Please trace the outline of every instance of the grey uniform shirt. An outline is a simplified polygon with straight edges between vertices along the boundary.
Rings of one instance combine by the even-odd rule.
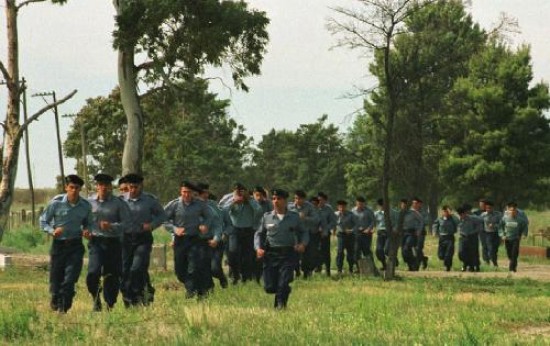
[[[357,234],[366,234],[362,231],[367,231],[371,232],[374,228],[375,222],[374,212],[370,208],[366,207],[360,211],[357,207],[353,207],[352,211],[356,218],[356,228]]]
[[[89,229],[93,223],[93,218],[91,205],[86,199],[79,197],[78,201],[74,204],[69,203],[66,193],[55,197],[50,201],[40,218],[40,224],[42,229],[51,235],[57,227],[63,227],[63,233],[55,239],[64,240],[80,238],[84,229]]]
[[[437,235],[441,236],[450,235],[454,235],[457,231],[457,227],[460,221],[454,216],[450,216],[448,217],[440,217],[434,221],[432,228],[432,232]]]
[[[498,232],[498,230],[503,214],[497,211],[493,211],[489,212],[485,211],[479,216],[483,219],[484,225],[484,231],[489,233],[493,233]]]
[[[314,205],[305,200],[301,207],[294,203],[290,203],[288,206],[288,210],[293,211],[299,214],[303,213],[304,217],[301,219],[304,226],[310,233],[316,233],[319,231],[320,219],[317,211]]]
[[[255,249],[266,249],[267,246],[272,247],[292,247],[298,244],[302,244],[306,247],[309,242],[309,233],[304,227],[297,213],[287,210],[282,219],[281,220],[275,211],[265,213],[255,234],[254,241],[254,245]]]
[[[354,233],[356,230],[356,219],[354,214],[351,211],[347,210],[342,213],[340,211],[335,212],[336,220],[336,231],[337,235],[348,234]]]
[[[424,219],[420,212],[417,211],[411,208],[405,213],[403,225],[403,230],[408,231],[413,230],[417,232],[421,232],[424,228]]]
[[[335,213],[333,209],[329,204],[326,204],[321,207],[318,208],[318,213],[321,220],[321,227],[323,227],[323,236],[328,236],[332,230],[336,227],[336,218]]]
[[[168,203],[165,207],[165,211],[167,220],[164,227],[171,233],[174,234],[176,228],[183,227],[185,230],[185,235],[191,237],[196,236],[200,236],[199,226],[203,224],[211,227],[213,217],[211,209],[206,202],[196,199],[191,200],[188,204],[183,201],[181,197]]]
[[[104,200],[100,200],[96,194],[88,198],[91,205],[94,218],[93,226],[90,230],[94,236],[114,238],[121,237],[125,229],[127,228],[130,221],[130,210],[128,206],[121,198],[110,195]],[[108,230],[101,230],[99,224],[102,221],[108,221],[112,227]]]
[[[125,231],[125,233],[141,233],[145,232],[142,226],[146,223],[151,223],[151,230],[153,230],[161,225],[166,219],[165,211],[156,198],[149,194],[144,192],[143,192],[136,198],[130,198],[128,194],[124,196],[124,200],[127,204],[130,210],[131,221]]]

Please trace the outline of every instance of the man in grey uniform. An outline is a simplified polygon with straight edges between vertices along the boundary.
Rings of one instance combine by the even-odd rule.
[[[188,181],[183,181],[180,186],[180,197],[169,202],[165,207],[166,219],[165,227],[174,237],[174,267],[178,280],[183,283],[186,289],[186,298],[192,298],[198,296],[199,299],[204,298],[212,288],[211,261],[209,247],[214,241],[214,234],[210,240],[200,235],[209,236],[209,228],[212,224],[212,212],[207,204],[198,198],[194,198],[193,193],[200,190]],[[221,227],[218,227],[216,237],[221,237]]]
[[[75,285],[78,280],[83,265],[84,247],[82,243],[82,236],[89,238],[89,229],[93,222],[92,209],[90,203],[78,195],[85,181],[76,175],[67,175],[64,180],[66,193],[55,197],[50,201],[40,218],[40,224],[42,229],[54,238],[50,251],[50,290],[51,298],[50,307],[55,311],[66,313],[72,306],[75,290]]]
[[[147,305],[152,301],[151,292],[147,287],[148,270],[153,241],[152,231],[157,228],[167,219],[164,210],[156,198],[150,194],[143,191],[143,176],[136,174],[127,174],[125,178],[129,191],[123,198],[130,210],[130,222],[123,235],[122,257],[123,265],[122,284],[121,289],[125,306],[127,307],[140,305]]]
[[[293,275],[299,253],[304,252],[309,240],[309,232],[304,228],[302,223],[298,214],[287,209],[287,204],[288,192],[281,189],[273,189],[272,196],[274,210],[264,214],[254,238],[254,246],[258,257],[264,259],[264,269],[263,274],[265,291],[271,294],[275,294],[274,307],[277,309],[283,309],[287,307],[288,300],[291,290],[290,284],[293,280]]]
[[[119,291],[122,268],[122,246],[121,241],[123,232],[130,220],[130,211],[126,203],[121,199],[112,195],[112,185],[113,177],[106,174],[97,174],[94,178],[96,185],[96,193],[88,198],[91,205],[94,218],[94,223],[91,229],[91,238],[88,244],[89,257],[88,268],[88,273],[86,278],[87,288],[93,299],[93,311],[102,311],[101,291],[103,291],[103,296],[109,310],[115,305]],[[100,280],[103,276],[103,287],[100,287]]]

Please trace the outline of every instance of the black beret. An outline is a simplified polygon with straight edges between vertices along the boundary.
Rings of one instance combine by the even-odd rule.
[[[377,201],[377,204],[381,206],[383,206],[384,202],[383,198],[379,198]]]
[[[364,197],[360,196],[356,198],[357,203],[358,202],[365,203],[366,201],[366,199]]]
[[[485,202],[485,204],[490,206],[494,206],[494,203],[493,202],[489,200],[485,200],[484,204]]]
[[[419,198],[415,196],[415,198],[414,196],[411,200],[414,202],[415,201],[419,203],[423,203],[423,201]]]
[[[180,183],[180,187],[184,187],[196,192],[200,192],[199,189],[196,185],[189,181],[185,180],[184,180]]]
[[[70,174],[72,175],[67,175],[64,180],[65,180],[65,184],[72,184],[79,185],[81,188],[84,184],[84,182],[82,178],[81,179],[78,175]]]
[[[318,192],[317,196],[320,198],[322,198],[326,200],[328,200],[328,198],[327,194],[326,194],[323,192]]]
[[[233,186],[233,190],[246,190],[246,187],[241,183],[240,182],[236,182]]]
[[[319,202],[319,198],[316,196],[314,196],[310,198],[310,202],[314,203],[318,203]]]
[[[120,185],[128,183],[126,176],[122,176],[124,177],[119,178],[118,183],[118,185]]]
[[[274,189],[273,189],[271,193],[273,197],[280,197],[286,199],[287,199],[289,194],[288,193],[286,190],[276,188]]]
[[[126,183],[133,184],[140,184],[142,183],[144,179],[141,175],[133,173],[129,173],[131,174],[128,174],[124,177],[126,181]]]
[[[337,203],[337,205],[346,205],[348,204],[347,201],[343,200],[338,200]]]
[[[304,190],[296,190],[294,194],[300,198],[305,198],[306,196],[306,194]]]
[[[210,190],[209,189],[209,184],[200,182],[196,184],[196,187],[199,193]]]
[[[113,177],[107,174],[101,173],[98,174],[94,176],[94,180],[98,183],[113,183],[111,182],[115,179]]]

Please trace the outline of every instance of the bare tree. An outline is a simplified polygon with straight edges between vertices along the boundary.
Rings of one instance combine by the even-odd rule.
[[[0,188],[0,241],[8,221],[9,213],[13,199],[15,181],[17,173],[19,152],[21,140],[26,129],[29,125],[47,111],[68,100],[76,94],[76,89],[59,100],[44,107],[29,117],[24,122],[20,123],[21,104],[20,100],[24,87],[20,81],[19,60],[19,50],[17,17],[20,9],[33,3],[43,2],[47,0],[29,0],[18,3],[14,0],[5,0],[5,4],[7,43],[7,62],[6,66],[0,59],[0,72],[8,90],[6,120],[0,124],[3,129],[3,143],[0,149],[0,155],[2,162]],[[64,1],[57,0],[51,2],[63,3]]]
[[[415,11],[436,0],[357,0],[356,6],[348,8],[340,7],[331,8],[338,16],[328,19],[327,28],[334,35],[338,37],[336,46],[352,49],[359,49],[367,57],[376,57],[381,54],[384,71],[380,86],[388,97],[384,116],[377,119],[373,119],[375,124],[385,137],[385,143],[383,159],[382,189],[386,227],[390,237],[389,261],[385,273],[386,280],[394,279],[398,248],[402,235],[403,211],[401,212],[397,226],[392,225],[389,193],[389,189],[392,178],[391,167],[395,138],[394,128],[398,107],[397,99],[398,95],[395,78],[390,59],[390,52],[396,36],[406,32],[405,19]]]

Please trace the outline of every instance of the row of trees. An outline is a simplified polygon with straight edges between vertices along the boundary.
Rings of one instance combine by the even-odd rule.
[[[181,178],[208,180],[219,194],[225,192],[234,180],[291,188],[307,188],[311,194],[322,189],[335,198],[364,194],[373,199],[381,196],[384,172],[391,175],[388,197],[420,195],[436,206],[444,200],[454,203],[488,196],[501,204],[513,198],[521,203],[541,204],[547,202],[550,135],[548,121],[544,113],[550,106],[548,84],[534,82],[528,46],[511,47],[501,38],[502,31],[486,32],[474,23],[461,1],[403,1],[394,14],[398,15],[387,51],[374,44],[376,37],[357,37],[358,20],[368,9],[371,15],[373,4],[381,6],[386,2],[370,1],[371,7],[361,10],[334,9],[350,22],[332,20],[329,29],[342,37],[341,44],[352,48],[371,49],[374,53],[369,72],[379,79],[379,87],[365,96],[365,108],[347,132],[340,131],[323,116],[313,123],[301,125],[297,130],[269,131],[256,146],[244,133],[244,127],[228,117],[228,100],[220,100],[207,90],[207,80],[196,78],[174,84],[175,88],[158,88],[143,96],[145,138],[143,166],[151,188],[161,196],[170,196]],[[88,100],[65,145],[66,155],[78,158],[81,152],[78,126],[85,126],[93,165],[90,174],[102,169],[119,175],[126,128],[118,89],[109,96]],[[394,114],[393,134],[389,135],[388,119],[389,83],[391,84]],[[389,170],[384,168],[384,158],[390,150]],[[384,22],[384,13],[370,20]]]

